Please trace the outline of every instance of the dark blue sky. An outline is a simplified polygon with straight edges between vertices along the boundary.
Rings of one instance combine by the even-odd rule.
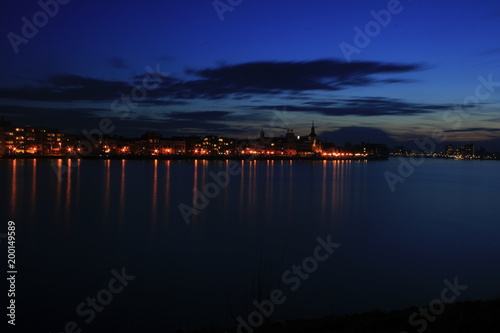
[[[444,130],[450,142],[498,140],[500,136],[500,3],[492,0],[462,1],[393,0],[389,1],[364,0],[308,1],[221,0],[217,2],[218,11],[211,0],[133,1],[92,1],[72,0],[65,4],[58,4],[58,11],[51,16],[38,13],[42,9],[36,0],[2,2],[0,26],[2,38],[0,93],[0,113],[13,122],[64,128],[73,132],[97,128],[101,118],[112,118],[116,135],[139,135],[148,130],[159,130],[165,135],[212,134],[243,137],[255,137],[262,127],[270,134],[281,135],[284,128],[292,128],[299,134],[306,134],[314,119],[319,134],[340,141],[339,134],[356,133],[360,141],[406,141],[430,136],[434,130]],[[32,24],[34,17],[39,26],[36,33],[24,27],[23,16]],[[356,38],[359,30],[368,35]],[[137,98],[121,98],[134,93]],[[54,0],[48,8],[54,10]]]

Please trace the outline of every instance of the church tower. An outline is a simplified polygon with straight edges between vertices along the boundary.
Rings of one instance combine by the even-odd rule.
[[[311,132],[308,137],[309,141],[311,141],[313,143],[313,147],[317,146],[316,145],[317,140],[317,136],[315,132],[314,120],[312,123]]]

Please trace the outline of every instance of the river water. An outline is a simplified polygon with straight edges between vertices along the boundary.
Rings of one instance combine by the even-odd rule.
[[[365,311],[397,309],[414,305],[424,305],[439,297],[447,279],[468,286],[456,300],[490,299],[500,296],[500,185],[500,163],[493,161],[465,161],[426,159],[391,190],[383,174],[388,171],[397,175],[401,160],[375,161],[164,161],[86,160],[76,161],[19,159],[0,161],[0,187],[2,234],[7,232],[7,220],[16,222],[16,264],[18,272],[16,284],[17,323],[19,328],[50,332],[63,332],[67,323],[73,322],[82,332],[131,331],[165,332],[221,325],[236,325],[238,315],[245,320],[256,308],[252,301],[270,299],[271,290],[281,290],[281,303],[274,306],[272,321]],[[330,254],[324,246],[319,253],[316,247],[328,242],[338,244]],[[121,288],[116,276],[121,274],[128,277]],[[94,309],[88,299],[97,298],[98,303]],[[6,253],[6,240],[2,238],[1,251]]]

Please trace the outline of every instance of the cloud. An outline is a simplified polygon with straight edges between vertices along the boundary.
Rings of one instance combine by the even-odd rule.
[[[170,118],[168,114],[156,113],[158,114],[147,114],[140,117],[127,120],[120,123],[119,130],[140,135],[146,131],[155,130],[167,136],[174,136],[205,135],[209,133],[213,135],[235,136],[246,131],[243,125],[234,126],[212,119],[208,121],[201,116],[198,120],[195,116],[189,119],[177,118]],[[196,114],[197,112],[191,112]]]
[[[11,121],[14,126],[21,125],[29,123],[35,127],[54,128],[69,130],[74,130],[91,129],[95,128],[99,125],[99,121],[102,117],[103,112],[109,112],[109,109],[93,108],[68,108],[46,107],[20,106],[12,105],[0,105],[0,114],[4,115],[7,121]]]
[[[107,58],[107,60],[108,64],[112,67],[116,69],[124,69],[128,68],[123,58],[119,57],[109,57],[111,58]]]
[[[188,104],[187,102],[179,100],[171,100],[153,99],[149,99],[139,102],[144,106],[148,105],[161,106],[180,105],[184,105]]]
[[[329,116],[345,116],[349,115],[360,116],[406,115],[412,115],[428,113],[438,110],[443,110],[452,108],[452,104],[442,104],[444,105],[414,103],[406,102],[401,100],[378,97],[366,97],[364,98],[340,99],[334,102],[305,102],[304,105],[295,105],[287,106],[287,111],[298,112],[313,112]],[[263,110],[279,108],[281,106],[275,105],[264,105],[253,108],[259,110]]]
[[[0,114],[5,116],[5,120],[10,121],[15,126],[23,125],[30,122],[34,127],[49,128],[58,128],[66,132],[74,134],[81,134],[82,129],[90,130],[98,127],[100,121],[104,115],[111,120],[112,124],[116,126],[116,131],[110,134],[121,134],[125,132],[127,136],[139,136],[148,131],[157,131],[169,135],[205,135],[207,132],[233,136],[245,132],[243,124],[237,126],[225,124],[221,120],[233,113],[226,111],[212,111],[178,112],[165,113],[160,111],[152,112],[130,112],[131,117],[127,119],[120,119],[118,114],[112,113],[109,109],[99,108],[66,108],[32,107],[9,105],[0,105]]]
[[[366,143],[382,143],[392,145],[399,143],[391,138],[388,133],[380,129],[371,127],[364,127],[352,126],[350,127],[345,127],[335,131],[327,131],[323,132],[319,135],[320,139],[335,143],[337,145],[343,146],[347,142],[354,144],[358,144],[362,141]]]
[[[325,93],[361,86],[390,84],[396,82],[407,82],[404,78],[392,77],[425,69],[421,64],[408,64],[373,62],[350,62],[325,59],[312,61],[291,62],[283,61],[267,61],[243,63],[234,65],[220,64],[213,68],[190,69],[185,72],[191,76],[189,80],[174,77],[165,73],[137,75],[131,76],[129,81],[117,81],[93,78],[70,74],[56,75],[28,86],[12,88],[0,88],[0,99],[8,99],[10,104],[37,101],[51,103],[57,111],[39,108],[17,108],[18,114],[37,119],[59,115],[65,122],[57,120],[52,126],[63,128],[90,127],[95,126],[95,120],[106,112],[108,117],[115,119],[105,107],[123,95],[131,95],[134,88],[142,87],[147,79],[147,96],[143,101],[130,101],[142,107],[131,111],[131,119],[116,122],[122,131],[130,128],[136,122],[140,130],[153,126],[176,133],[222,133],[234,135],[247,132],[252,124],[268,122],[267,116],[269,109],[280,109],[287,104],[256,106],[255,100],[265,100],[271,95],[277,100],[285,100],[292,105],[286,109],[292,112],[312,112],[332,116],[354,115],[363,116],[390,115],[408,115],[425,113],[444,107],[439,105],[414,104],[395,99],[381,98],[358,98],[325,100]],[[243,113],[236,110],[243,107],[241,102],[231,111],[204,111],[186,112],[182,109],[174,109],[175,106],[190,105],[189,110],[201,102],[207,102],[229,99],[234,103],[239,100],[246,100],[249,105]],[[85,109],[84,102],[103,103],[105,110]],[[110,58],[110,64],[120,67],[125,63],[118,58]],[[83,110],[64,109],[73,102]]]
[[[144,78],[148,77],[148,86],[153,86],[148,91],[148,99],[180,99],[188,100],[197,99],[218,100],[226,98],[239,99],[249,99],[261,94],[285,94],[291,97],[304,96],[308,93],[322,91],[335,91],[360,86],[408,82],[401,78],[382,78],[381,75],[393,75],[423,70],[422,64],[405,64],[374,62],[355,62],[347,63],[335,60],[327,59],[323,60],[296,62],[255,62],[232,65],[221,65],[216,68],[209,68],[197,70],[187,70],[186,74],[195,75],[194,80],[183,80],[159,73],[156,77],[146,73],[130,78],[134,85],[125,82],[97,79],[68,74],[54,76],[36,86],[9,89],[0,87],[0,98],[7,98],[23,100],[58,101],[89,101],[112,100],[118,97],[121,93],[129,94],[135,86],[142,86]],[[115,56],[110,62],[117,68],[123,68],[124,62]]]
[[[186,74],[194,74],[201,79],[182,83],[176,87],[194,96],[213,97],[226,96],[230,94],[243,94],[247,93],[258,94],[273,94],[289,92],[322,91],[334,91],[353,87],[384,83],[404,82],[404,80],[392,78],[380,79],[376,75],[398,74],[418,71],[425,68],[420,64],[405,64],[374,62],[355,62],[347,63],[331,59],[313,61],[295,62],[256,62],[233,65],[222,65],[216,68],[197,70],[188,70]]]
[[[134,87],[125,82],[115,81],[110,81],[67,74],[54,76],[40,83],[41,86],[35,87],[5,88],[0,88],[0,98],[37,101],[57,101],[61,102],[72,101],[99,101],[112,100],[120,96],[121,93],[128,93]]]
[[[312,105],[322,107],[326,107],[331,106],[336,103],[332,102],[326,102],[310,101],[312,102],[308,102],[302,103],[308,105]]]
[[[65,108],[43,107],[22,106],[10,105],[0,105],[0,114],[4,115],[8,115],[8,117],[33,118],[37,118],[41,119],[48,118],[65,116],[72,117],[100,117],[101,112],[109,112],[109,109],[97,108]]]
[[[183,81],[170,76],[166,73],[153,72],[151,73],[145,73],[140,75],[136,75],[132,77],[135,86],[143,86],[148,87],[149,90],[154,90],[156,86],[157,86],[161,83],[166,86],[170,86],[178,83]]]
[[[183,120],[190,120],[207,121],[220,120],[233,113],[234,112],[222,111],[199,111],[195,112],[173,112],[167,113],[168,117],[172,119]]]
[[[474,132],[478,131],[495,132],[500,132],[500,129],[498,128],[489,128],[481,127],[477,127],[475,128],[458,129],[454,130],[446,130],[445,132],[451,133],[464,132]]]

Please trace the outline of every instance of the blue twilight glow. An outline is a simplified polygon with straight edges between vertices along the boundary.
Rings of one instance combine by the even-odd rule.
[[[244,137],[256,136],[261,129],[292,128],[298,133],[307,133],[311,120],[315,121],[320,137],[340,140],[339,133],[356,133],[360,142],[373,140],[397,143],[430,136],[434,129],[445,130],[450,142],[480,142],[489,148],[500,148],[500,45],[500,3],[496,1],[364,0],[266,1],[262,0],[82,1],[74,0],[8,1],[2,3],[0,26],[2,37],[0,92],[0,114],[15,123],[29,122],[35,126],[58,127],[73,132],[95,128],[103,117],[111,118],[116,126],[116,134],[132,136],[154,129],[165,135],[211,134]],[[472,96],[479,102],[476,108],[466,107],[460,123],[444,120],[444,112],[463,107],[464,100]],[[276,123],[274,109],[281,112],[285,120]],[[115,110],[128,108],[126,118]]]

